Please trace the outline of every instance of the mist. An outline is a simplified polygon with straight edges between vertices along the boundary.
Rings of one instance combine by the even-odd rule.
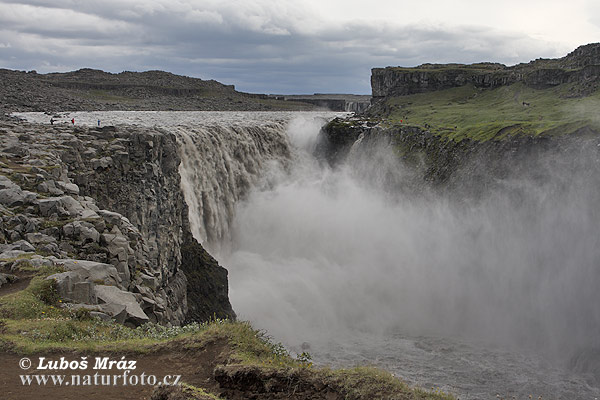
[[[329,341],[357,333],[382,336],[396,331],[408,335],[451,336],[514,348],[528,348],[549,356],[569,357],[580,351],[600,348],[600,273],[600,202],[598,148],[571,146],[576,151],[556,150],[532,154],[526,165],[506,165],[502,178],[491,176],[481,180],[485,163],[477,165],[479,178],[471,183],[485,186],[477,190],[478,196],[467,195],[468,190],[433,190],[424,186],[419,192],[401,190],[403,181],[414,181],[414,172],[405,166],[386,143],[377,148],[377,159],[365,158],[358,142],[346,163],[333,169],[312,157],[321,123],[298,120],[289,124],[288,135],[296,152],[292,169],[272,166],[265,179],[235,211],[232,252],[221,257],[230,272],[230,299],[240,319],[247,319],[287,345]],[[460,178],[468,187],[470,176],[464,172]],[[390,176],[398,188],[390,191]]]

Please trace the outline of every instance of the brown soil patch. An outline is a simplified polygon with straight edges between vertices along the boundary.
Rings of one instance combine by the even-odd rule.
[[[31,276],[21,276],[17,273],[12,273],[18,277],[17,281],[13,283],[7,283],[1,286],[0,287],[0,297],[7,295],[26,289],[30,282],[32,278]]]
[[[129,375],[137,375],[140,380],[143,372],[146,378],[153,374],[160,383],[165,376],[170,375],[172,381],[174,375],[181,375],[181,381],[195,386],[202,387],[209,391],[213,390],[218,391],[218,384],[214,381],[213,372],[217,364],[225,363],[229,351],[225,340],[218,340],[200,348],[187,351],[162,349],[150,354],[80,354],[72,353],[50,354],[38,354],[26,357],[32,360],[33,366],[27,370],[22,370],[19,366],[19,362],[25,356],[13,354],[0,353],[0,378],[1,398],[13,400],[55,399],[68,400],[90,400],[94,399],[129,400],[149,400],[154,389],[152,385],[141,386],[123,385],[121,378],[118,385],[104,385],[72,386],[72,374],[80,374],[83,383],[86,375],[90,375],[92,384],[95,372],[99,375],[123,375],[123,371],[115,369],[109,370],[94,370],[94,361],[96,357],[106,357],[118,361],[124,355],[126,360],[136,361],[136,369],[131,371]],[[40,357],[58,361],[62,356],[68,361],[80,361],[82,356],[88,356],[88,368],[81,371],[44,371],[36,370]],[[21,376],[28,373],[32,375],[43,374],[65,375],[65,382],[70,384],[54,385],[51,380],[45,385],[32,384],[28,386],[22,384]],[[102,382],[99,376],[98,383]]]

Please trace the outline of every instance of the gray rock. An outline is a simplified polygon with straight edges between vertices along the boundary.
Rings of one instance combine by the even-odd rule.
[[[35,247],[31,244],[28,242],[24,240],[19,240],[15,242],[10,244],[5,245],[1,245],[0,249],[3,251],[14,250],[20,250],[26,252],[33,252],[35,251]]]
[[[146,274],[141,274],[140,276],[142,283],[142,285],[144,285],[152,289],[152,290],[156,290],[158,286],[158,282],[157,278],[150,276]]]
[[[94,210],[90,209],[85,209],[82,214],[81,217],[83,219],[101,219],[99,215]],[[89,207],[88,204],[82,204],[86,207]]]
[[[76,184],[59,181],[57,181],[56,184],[57,187],[62,190],[66,193],[72,195],[79,195],[80,191],[78,186]]]
[[[46,280],[54,280],[56,284],[57,291],[61,298],[67,301],[71,301],[80,302],[80,300],[74,298],[73,294],[73,289],[75,284],[82,282],[82,279],[78,273],[74,271],[65,272],[54,274],[47,277]]]
[[[9,188],[5,189],[0,189],[0,203],[9,207],[20,206],[26,204],[26,196],[24,192],[19,188]]]
[[[64,191],[58,188],[56,185],[54,180],[49,180],[38,184],[37,189],[40,192],[45,193],[49,193],[54,196],[60,196],[64,195]]]
[[[111,157],[103,157],[99,159],[94,159],[90,160],[91,165],[94,170],[101,169],[106,169],[110,167],[113,163],[113,161]]]
[[[70,294],[72,300],[87,304],[96,304],[97,300],[94,288],[95,287],[94,283],[89,281],[79,282],[73,284],[72,290]]]
[[[109,303],[99,305],[102,311],[114,319],[118,323],[123,324],[127,318],[128,314],[125,305],[121,304]]]
[[[39,233],[29,233],[25,235],[28,242],[29,242],[34,245],[43,245],[48,244],[55,243],[58,241],[54,237],[44,234],[37,232]]]
[[[4,252],[0,254],[0,260],[7,260],[14,259],[24,254],[26,254],[26,252],[21,250],[10,250]]]
[[[60,217],[74,217],[81,216],[84,210],[83,206],[76,200],[70,196],[63,196],[57,197],[39,200],[39,209],[42,216],[48,217],[54,214],[58,215]]]
[[[104,219],[106,223],[108,223],[112,225],[119,225],[123,217],[120,213],[113,212],[106,210],[98,210],[97,213]]]
[[[78,274],[81,281],[87,280],[100,285],[120,285],[121,280],[117,271],[113,265],[84,260],[63,259],[61,260],[57,260],[56,264],[65,268],[66,270],[74,272]]]
[[[16,189],[16,188],[20,189],[20,187],[6,176],[4,175],[0,175],[0,190],[3,189]]]
[[[11,267],[11,271],[18,271],[24,268],[30,268],[39,269],[43,267],[53,267],[55,264],[55,257],[43,257],[38,255],[34,255],[30,258],[27,258],[16,260]]]
[[[138,326],[149,321],[148,317],[144,312],[138,303],[134,294],[120,289],[113,286],[109,286],[97,285],[95,288],[97,298],[99,303],[115,304],[124,306],[127,313],[127,317],[123,323]]]
[[[103,312],[95,311],[90,311],[90,315],[92,318],[96,318],[105,321],[109,321],[111,320],[111,316]]]
[[[95,242],[99,242],[100,236],[99,232],[95,228],[91,223],[82,221],[74,221],[63,226],[63,232],[67,237],[72,238],[80,242],[84,243]]]

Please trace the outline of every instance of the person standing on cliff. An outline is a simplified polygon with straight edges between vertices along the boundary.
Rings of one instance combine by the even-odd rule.
[[[73,117],[71,121],[74,126],[75,122],[75,121]]]
[[[50,120],[51,125],[55,124],[54,123],[54,119],[52,117]]]

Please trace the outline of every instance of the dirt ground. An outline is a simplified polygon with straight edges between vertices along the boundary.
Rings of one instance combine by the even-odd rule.
[[[19,365],[22,355],[0,353],[0,398],[10,400],[58,399],[65,400],[90,400],[95,399],[136,400],[149,399],[155,387],[149,385],[143,386],[122,385],[121,379],[118,386],[71,386],[73,371],[42,371],[36,370],[40,357],[45,357],[52,360],[60,360],[61,356],[70,361],[80,360],[85,354],[70,353],[26,356],[33,361],[33,366],[27,370],[21,369]],[[93,380],[93,375],[97,372],[104,375],[122,375],[123,371],[113,369],[112,371],[94,370],[93,359],[105,356],[117,361],[124,355],[127,360],[136,361],[136,369],[131,372],[130,376],[134,374],[140,377],[143,372],[147,376],[152,375],[156,376],[159,382],[167,375],[182,375],[181,380],[186,383],[210,389],[218,389],[218,384],[214,381],[213,372],[216,365],[223,362],[227,349],[224,341],[218,341],[209,344],[202,349],[194,350],[186,353],[162,349],[156,353],[142,355],[128,354],[88,354],[88,369],[74,373],[82,375],[82,383],[85,375],[91,375]],[[40,373],[66,375],[65,383],[61,386],[55,385],[50,381],[44,386],[33,383],[29,386],[22,384],[20,375]]]

